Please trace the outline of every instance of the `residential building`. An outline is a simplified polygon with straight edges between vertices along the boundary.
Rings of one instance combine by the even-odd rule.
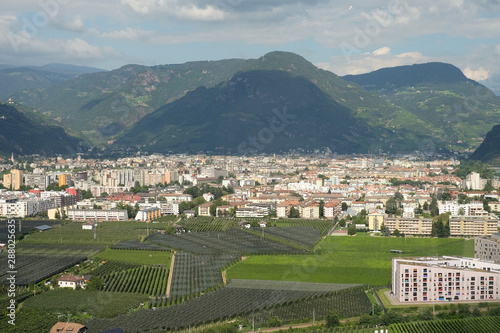
[[[19,190],[22,185],[24,185],[23,180],[23,172],[22,170],[12,169],[9,174],[5,174],[3,177],[3,181],[4,187],[13,190]]]
[[[211,208],[212,203],[205,203],[198,206],[198,216],[211,216],[210,211],[210,206]]]
[[[392,258],[392,294],[399,302],[404,303],[425,302],[423,303],[467,301],[473,302],[499,300],[500,274],[500,265],[473,258],[451,257],[443,257],[401,258]]]
[[[469,217],[464,217],[450,218],[450,236],[485,236],[494,234],[498,232],[499,220],[488,216],[482,217]]]
[[[474,246],[475,254],[475,258],[486,261],[492,261],[500,265],[500,233],[496,233],[498,234],[493,234],[489,236],[476,237]]]
[[[161,208],[151,207],[150,208],[140,209],[135,218],[135,220],[142,221],[151,221],[153,220],[161,217]]]
[[[78,323],[58,322],[51,328],[50,333],[86,333],[87,331],[87,327],[83,325]]]
[[[84,277],[76,276],[72,274],[67,274],[69,275],[64,275],[61,277],[57,279],[59,288],[60,287],[76,289],[77,287],[81,287],[84,288],[86,284],[85,278]]]
[[[89,209],[68,209],[68,218],[75,221],[80,221],[93,220],[104,221],[102,220],[108,221],[112,220],[113,221],[124,221],[128,220],[127,210],[111,210]]]

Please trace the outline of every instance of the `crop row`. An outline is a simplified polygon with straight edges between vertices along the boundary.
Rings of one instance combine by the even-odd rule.
[[[165,295],[166,293],[168,278],[168,269],[163,267],[147,266],[142,266],[135,268],[129,269],[103,277],[104,281],[103,291],[118,292],[126,292],[146,294],[152,296]]]
[[[222,286],[223,282],[222,274],[221,270],[225,267],[234,263],[240,259],[238,256],[232,255],[211,256],[203,255],[196,255],[185,253],[177,253],[175,256],[170,292],[170,300],[176,300],[191,295]]]
[[[324,220],[311,220],[303,219],[305,220],[297,219],[280,219],[273,223],[276,227],[305,227],[314,228],[320,231],[322,235],[326,235],[327,231],[332,227],[333,223],[332,221]]]
[[[121,315],[109,320],[94,319],[86,323],[90,332],[97,332],[115,327],[119,327],[128,332],[146,332],[153,329],[161,329],[165,331],[176,328],[183,328],[209,322],[230,318],[280,304],[284,304],[312,297],[322,293],[312,292],[281,290],[271,290],[236,288],[223,288],[213,292],[204,294],[199,297],[191,299],[177,305],[166,307],[138,311],[128,315]]]
[[[233,219],[222,218],[205,216],[201,216],[194,218],[189,218],[181,220],[179,223],[182,226],[187,230],[192,232],[209,231],[225,231],[234,225],[235,223]]]
[[[500,317],[496,316],[491,316],[487,317],[446,320],[439,320],[418,322],[400,323],[391,325],[390,332],[399,333],[414,333],[418,332],[435,333],[475,332],[488,333],[495,333],[500,332]]]
[[[258,230],[265,234],[270,234],[276,237],[278,237],[292,243],[299,244],[311,249],[321,240],[321,232],[317,229],[309,227],[287,227],[285,228],[252,228],[252,230]]]
[[[139,240],[130,239],[132,240],[125,240],[120,242],[116,244],[111,247],[113,249],[139,250],[158,251],[166,251],[170,250],[166,248],[158,245],[147,242],[142,242]]]
[[[344,317],[352,317],[367,313],[371,310],[371,304],[362,287],[352,289],[338,291],[283,305],[281,305],[262,310],[251,315],[244,317],[249,321],[254,320],[255,325],[259,326],[265,326],[271,318],[277,317],[285,324],[293,322],[304,321],[321,320],[325,319],[327,315],[334,311]]]
[[[131,263],[127,263],[112,261],[107,261],[99,266],[93,270],[91,274],[96,276],[101,277],[115,273],[124,271],[126,270],[135,268],[140,267],[140,265]]]
[[[157,233],[149,236],[147,240],[153,243],[174,249],[192,253],[205,254],[272,254],[285,253],[289,254],[306,252],[279,242],[274,241],[264,237],[233,228],[225,232],[194,232],[176,235],[165,235]]]
[[[86,259],[85,257],[71,256],[39,255],[26,255],[18,254],[15,259],[15,267],[8,267],[9,263],[6,256],[0,256],[0,283],[8,283],[7,278],[9,274],[8,271],[16,270],[16,285],[27,285],[38,282],[62,271]]]

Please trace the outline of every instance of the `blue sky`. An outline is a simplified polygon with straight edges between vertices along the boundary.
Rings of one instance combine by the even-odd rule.
[[[316,65],[340,75],[364,73],[384,67],[438,61],[454,64],[469,77],[483,83],[500,94],[500,0],[421,0],[417,1],[397,0],[130,0],[17,0],[0,3],[0,64],[21,65],[41,65],[49,63],[66,63],[112,69],[131,63],[150,65],[180,63],[197,60],[213,60],[231,58],[257,58],[271,51],[280,50],[298,53]]]

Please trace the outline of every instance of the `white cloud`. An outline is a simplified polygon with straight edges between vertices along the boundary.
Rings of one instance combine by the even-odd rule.
[[[373,55],[378,56],[382,55],[386,55],[390,53],[391,49],[389,47],[385,46],[383,47],[378,49],[374,51],[373,50]]]
[[[463,71],[464,75],[470,79],[477,81],[483,81],[488,79],[489,75],[488,71],[481,67],[473,71],[470,67],[466,67]]]

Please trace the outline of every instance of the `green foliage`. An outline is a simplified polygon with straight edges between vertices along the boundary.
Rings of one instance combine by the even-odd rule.
[[[282,326],[282,321],[277,317],[279,316],[275,316],[270,318],[269,318],[267,323],[269,327],[277,327]]]
[[[340,325],[340,321],[339,317],[337,313],[332,312],[326,317],[326,321],[325,326],[328,328],[333,328]]]
[[[100,318],[109,318],[121,313],[126,313],[132,308],[138,307],[139,303],[144,302],[149,298],[145,295],[129,293],[110,293],[98,291],[75,290],[64,288],[45,292],[35,297],[31,297],[24,302],[23,308],[32,309],[36,311],[48,311],[52,313],[81,313],[85,312],[92,316]]]
[[[273,256],[254,256],[236,264],[227,271],[229,279],[250,279],[286,281],[303,281],[327,283],[355,283],[376,285],[386,285],[391,279],[391,259],[396,255],[391,253],[391,249],[400,249],[405,254],[413,256],[457,255],[468,257],[474,256],[474,243],[463,239],[437,238],[398,238],[364,237],[328,237],[320,242],[315,248],[322,255],[303,255],[299,257],[287,255]],[[283,272],[290,272],[288,275]]]
[[[115,261],[129,263],[148,265],[162,265],[169,266],[172,255],[172,253],[168,251],[158,251],[136,250],[128,250],[108,249],[96,255],[98,259],[106,261]]]
[[[461,179],[465,179],[467,175],[473,172],[480,173],[481,178],[488,179],[493,179],[493,171],[485,164],[480,161],[468,160],[466,161],[461,161],[459,166],[454,170],[453,174],[461,178]]]
[[[291,207],[290,210],[288,217],[291,218],[298,218],[300,217],[300,213],[299,210],[294,207]]]

